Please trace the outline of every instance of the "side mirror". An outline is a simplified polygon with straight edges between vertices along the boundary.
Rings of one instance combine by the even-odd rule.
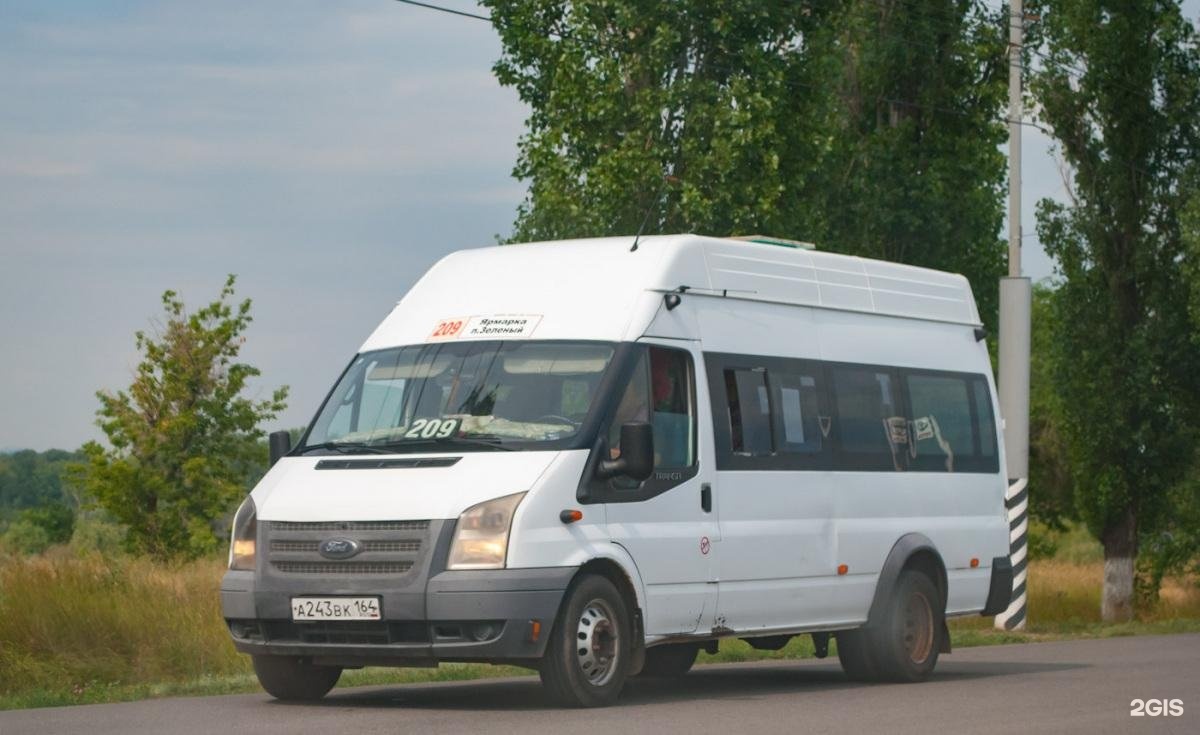
[[[605,459],[600,462],[597,469],[597,475],[603,479],[623,475],[640,482],[649,478],[653,472],[654,461],[653,433],[651,424],[644,422],[629,422],[622,425],[620,435],[621,456],[614,460]]]
[[[291,441],[290,432],[286,430],[279,430],[271,433],[268,438],[269,452],[269,466],[272,466],[291,450]]]

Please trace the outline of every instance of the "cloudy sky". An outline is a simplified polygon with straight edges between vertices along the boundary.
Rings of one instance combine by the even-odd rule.
[[[127,386],[137,360],[132,334],[152,327],[163,289],[176,289],[191,306],[215,298],[226,273],[237,273],[239,293],[254,298],[254,318],[242,356],[265,373],[252,391],[264,396],[279,383],[292,386],[290,407],[270,429],[305,424],[351,354],[411,284],[441,255],[459,248],[487,245],[508,232],[524,188],[509,177],[525,112],[514,93],[497,85],[490,71],[500,46],[489,24],[383,0],[73,1],[5,0],[0,4],[0,417],[0,448],[72,448],[101,434],[94,424],[95,390]],[[1027,129],[1024,197],[1028,232],[1036,198],[1063,195],[1062,181],[1044,138]],[[1025,273],[1039,279],[1052,270],[1034,238],[1026,238]],[[478,11],[469,0],[440,0],[451,7]]]

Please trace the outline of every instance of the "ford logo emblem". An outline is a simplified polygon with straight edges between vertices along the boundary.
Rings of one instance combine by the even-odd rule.
[[[334,560],[341,560],[348,559],[358,554],[361,548],[359,542],[348,538],[331,538],[321,542],[318,549],[321,556]]]

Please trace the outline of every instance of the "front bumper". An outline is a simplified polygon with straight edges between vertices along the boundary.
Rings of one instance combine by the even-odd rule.
[[[221,606],[237,650],[251,654],[293,655],[313,658],[314,663],[347,666],[379,665],[432,666],[441,661],[527,661],[540,658],[566,589],[578,568],[570,567],[468,571],[442,571],[427,577],[423,590],[409,582],[402,595],[386,589],[373,589],[357,584],[352,589],[334,580],[324,587],[310,582],[281,585],[276,579],[267,590],[255,584],[255,572],[228,571],[221,585]],[[293,596],[380,595],[382,602],[381,621],[291,622],[290,601]],[[534,635],[534,621],[540,624],[540,635]]]

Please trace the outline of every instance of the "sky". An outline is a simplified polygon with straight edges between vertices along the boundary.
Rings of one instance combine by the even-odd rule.
[[[174,289],[192,307],[215,299],[227,273],[238,274],[238,292],[255,303],[241,358],[263,370],[248,392],[263,399],[280,383],[290,386],[289,408],[267,430],[306,425],[338,374],[375,325],[431,264],[451,250],[490,245],[509,232],[525,188],[510,176],[526,111],[513,90],[500,87],[490,71],[501,47],[489,24],[384,0],[62,1],[2,0],[0,15],[0,448],[72,448],[103,435],[94,424],[98,389],[118,390],[130,384],[138,360],[133,333],[154,328],[163,290]],[[1025,231],[1031,233],[1036,199],[1064,196],[1062,177],[1044,136],[1026,127],[1023,200]],[[1051,266],[1034,237],[1025,235],[1024,273],[1038,279],[1051,275]],[[458,9],[485,13],[467,0],[441,0]]]

